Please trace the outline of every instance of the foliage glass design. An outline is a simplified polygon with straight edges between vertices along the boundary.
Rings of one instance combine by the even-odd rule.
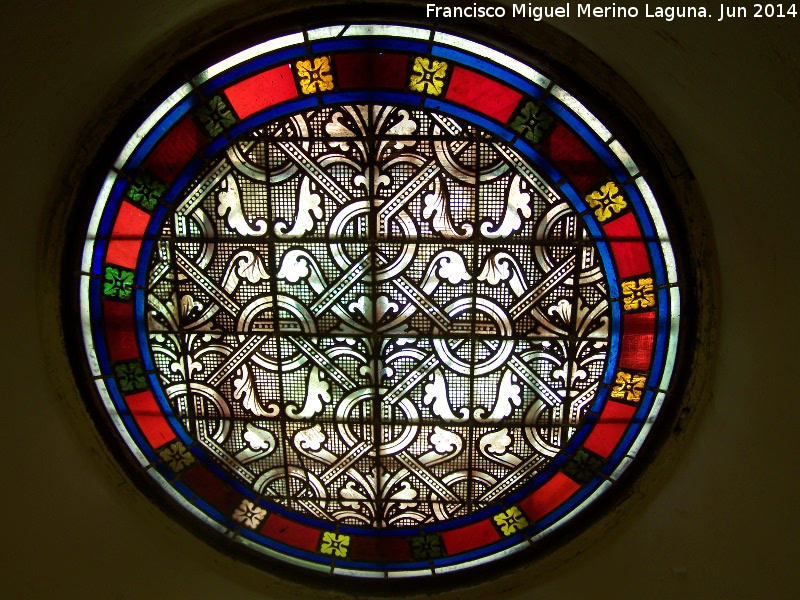
[[[346,524],[381,526],[414,525],[468,514],[508,495],[544,467],[574,433],[598,387],[607,352],[608,301],[596,254],[571,207],[517,153],[481,130],[435,112],[378,105],[349,105],[309,111],[272,123],[233,145],[225,158],[209,166],[189,189],[203,188],[203,198],[184,198],[163,228],[162,251],[150,267],[148,292],[150,345],[174,412],[187,415],[183,425],[237,477],[259,494],[313,517]]]

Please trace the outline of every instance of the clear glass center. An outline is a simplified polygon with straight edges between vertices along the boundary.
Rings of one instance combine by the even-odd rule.
[[[147,311],[150,348],[167,397],[189,434],[241,482],[275,503],[322,520],[374,527],[407,526],[464,516],[512,493],[541,471],[568,441],[597,392],[606,359],[609,317],[606,282],[594,247],[574,210],[509,143],[435,111],[379,105],[355,105],[311,109],[255,130],[215,157],[177,200],[154,248],[148,275]]]

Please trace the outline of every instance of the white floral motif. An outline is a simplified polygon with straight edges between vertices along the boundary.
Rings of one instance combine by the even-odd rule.
[[[233,513],[233,519],[251,529],[256,529],[267,515],[267,510],[257,506],[249,500],[245,499]]]

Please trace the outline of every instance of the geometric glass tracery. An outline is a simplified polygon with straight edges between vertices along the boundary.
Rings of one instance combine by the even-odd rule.
[[[294,510],[328,521],[382,527],[436,522],[472,513],[508,496],[539,473],[568,441],[597,391],[605,365],[609,319],[606,285],[594,246],[574,210],[517,151],[480,129],[435,111],[376,104],[359,104],[308,110],[276,120],[231,144],[222,158],[209,164],[194,180],[165,221],[148,274],[148,340],[170,404],[192,436],[254,492]]]
[[[216,59],[118,135],[126,140],[112,159],[97,157],[101,182],[87,181],[89,215],[76,210],[79,251],[65,253],[65,273],[75,286],[64,306],[65,333],[86,351],[74,370],[100,423],[154,494],[178,509],[226,549],[283,574],[288,564],[334,577],[384,579],[390,591],[399,579],[435,574],[439,580],[534,548],[617,485],[648,439],[674,387],[685,285],[661,209],[672,201],[649,154],[630,149],[614,123],[602,122],[542,54],[540,68],[469,38],[419,25],[323,22],[264,42]]]

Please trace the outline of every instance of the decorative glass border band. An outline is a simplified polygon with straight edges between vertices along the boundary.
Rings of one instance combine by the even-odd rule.
[[[123,147],[98,194],[87,231],[79,286],[82,329],[86,355],[100,398],[124,443],[141,466],[180,506],[213,529],[262,554],[317,571],[359,577],[408,577],[448,572],[492,561],[531,547],[580,512],[612,486],[639,451],[664,402],[675,363],[681,304],[676,263],[655,195],[636,164],[611,131],[575,97],[532,68],[500,52],[455,35],[405,25],[333,25],[271,39],[213,65],[173,92],[140,126]],[[145,321],[145,275],[155,239],[171,205],[200,169],[203,160],[218,156],[232,139],[270,121],[308,107],[353,102],[370,102],[430,108],[472,123],[500,137],[535,164],[581,215],[600,254],[609,286],[612,325],[609,356],[602,386],[583,426],[543,472],[501,504],[446,523],[386,530],[339,526],[298,515],[258,497],[209,460],[188,435],[168,405],[147,347]]]

